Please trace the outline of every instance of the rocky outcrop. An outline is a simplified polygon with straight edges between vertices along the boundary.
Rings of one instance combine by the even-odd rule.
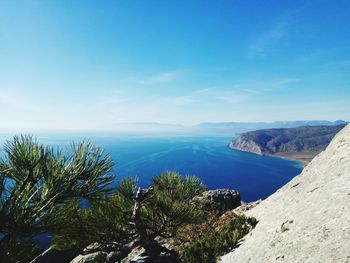
[[[174,256],[175,255],[169,252],[160,252],[159,254],[155,255],[150,255],[146,253],[145,249],[139,246],[140,247],[135,247],[127,257],[120,261],[122,263],[179,263],[178,257]]]
[[[270,129],[260,130],[243,133],[228,145],[232,149],[249,152],[261,155],[269,155],[282,157],[304,161],[307,163],[320,152],[325,149],[337,132],[338,132],[346,125],[342,124],[343,125],[329,126],[303,126],[295,128],[275,129]]]
[[[133,249],[127,250],[120,248],[117,249],[108,253],[105,251],[99,251],[78,256],[71,261],[71,263],[179,263],[178,255],[174,253],[170,250],[164,251],[160,251],[156,254],[148,254],[142,246],[135,246]]]
[[[134,246],[134,242],[121,246],[116,243],[103,244],[97,243],[91,244],[85,248],[83,252],[85,254],[76,256],[70,263],[88,263],[92,262],[111,263],[122,262],[120,261],[126,258],[132,251]]]
[[[233,209],[241,205],[241,201],[239,192],[236,191],[231,189],[218,189],[216,190],[211,190],[203,192],[201,195],[195,197],[194,200],[201,201],[199,202],[204,202],[215,205],[222,211]]]
[[[95,252],[90,254],[84,255],[80,255],[75,258],[70,262],[73,263],[104,263],[106,262],[107,254],[106,252],[98,251],[100,252]]]
[[[234,149],[242,151],[249,152],[261,155],[264,153],[263,150],[263,149],[259,144],[259,143],[254,140],[247,137],[243,134],[236,139],[234,141],[230,142],[229,147],[232,149]]]
[[[140,244],[139,239],[124,246],[119,246],[113,243],[106,245],[102,245],[98,243],[94,243],[88,246],[84,251],[85,255],[80,255],[73,259],[70,263],[91,263],[89,262],[114,263],[118,262],[125,263],[175,263],[179,262],[178,253],[174,250],[170,239],[160,239],[162,238],[156,240],[161,245],[162,249],[152,254],[146,253],[145,249]],[[211,190],[203,192],[202,194],[193,198],[193,200],[198,201],[205,207],[208,205],[213,206],[223,214],[226,210],[231,210],[241,205],[240,195],[237,191],[230,189],[218,189],[216,190]]]
[[[221,263],[241,262],[350,262],[350,138],[350,124],[336,135],[325,151],[316,156],[303,172],[275,193],[252,209],[248,210],[245,214],[257,218],[259,222],[253,231],[246,237],[241,246],[221,259]]]

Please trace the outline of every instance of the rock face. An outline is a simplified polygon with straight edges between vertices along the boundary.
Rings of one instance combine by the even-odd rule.
[[[253,231],[246,237],[241,246],[232,252],[222,257],[221,263],[238,262],[350,262],[350,124],[337,134],[325,151],[316,156],[300,175],[255,207],[250,210],[245,214],[258,218],[259,222]]]
[[[125,263],[179,263],[178,259],[174,255],[170,253],[164,252],[159,253],[159,255],[147,255],[143,247],[135,247],[127,257],[122,260],[116,262]]]
[[[218,205],[221,210],[224,211],[231,209],[233,209],[241,205],[240,195],[237,191],[230,189],[218,189],[216,190],[212,190],[206,191],[199,196],[198,196],[194,198],[195,200],[208,202],[209,204],[213,204]]]
[[[170,251],[161,251],[157,254],[153,254],[151,255],[146,253],[145,249],[140,246],[136,246],[132,250],[124,251],[116,250],[108,253],[104,251],[100,251],[91,253],[84,255],[79,255],[72,260],[71,263],[179,263],[178,257]]]
[[[133,243],[127,244],[123,246],[119,246],[115,243],[105,244],[102,245],[98,243],[92,243],[88,247],[84,249],[84,255],[79,255],[74,258],[70,263],[110,263],[121,262],[121,260],[127,257],[130,252],[131,254]],[[65,261],[59,261],[62,262],[67,262]],[[51,262],[50,260],[46,262]]]
[[[244,151],[254,153],[262,155],[264,153],[263,149],[259,143],[260,142],[256,140],[246,135],[248,134],[243,134],[229,144],[229,146],[232,150],[233,149]]]
[[[75,258],[70,262],[72,263],[104,263],[106,262],[107,254],[106,252],[95,252],[90,254],[84,255],[80,255]]]
[[[270,129],[260,130],[243,133],[235,140],[230,143],[229,147],[233,149],[264,155],[274,155],[294,159],[299,159],[303,157],[310,160],[321,151],[325,149],[337,132],[339,132],[346,124],[331,126],[303,126],[295,128],[275,129]]]

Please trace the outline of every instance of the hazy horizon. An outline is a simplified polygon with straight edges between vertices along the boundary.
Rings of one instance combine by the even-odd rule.
[[[193,135],[197,133],[200,135],[213,135],[217,132],[228,135],[229,134],[236,134],[245,131],[269,128],[287,128],[296,127],[302,125],[331,125],[349,123],[347,120],[297,120],[289,121],[277,120],[279,121],[265,122],[262,121],[258,122],[237,122],[233,121],[225,122],[203,122],[189,125],[185,125],[174,123],[142,122],[116,123],[108,129],[89,129],[84,128],[80,129],[76,128],[48,128],[44,129],[36,128],[5,128],[0,131],[0,135],[3,134],[56,134],[54,133],[63,134],[102,134],[106,133],[123,134],[143,134],[145,135],[154,133],[156,134],[163,133],[167,135],[171,134],[176,135]],[[294,125],[299,123],[301,125]]]
[[[144,123],[151,122],[177,124],[189,126],[204,122],[262,122],[308,120],[350,120],[350,52],[349,1],[314,0],[310,1],[225,1],[219,2],[201,1],[155,1],[151,2],[113,1],[15,1],[0,1],[0,131],[35,131],[42,130],[109,131],[115,129],[116,123]]]

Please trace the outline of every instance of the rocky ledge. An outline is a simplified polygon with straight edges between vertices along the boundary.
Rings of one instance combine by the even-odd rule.
[[[201,202],[207,203],[211,205],[216,205],[218,209],[224,212],[224,211],[233,209],[241,205],[240,193],[237,191],[230,189],[217,189],[215,190],[211,190],[203,192],[201,195],[195,197],[194,200],[197,200]]]
[[[92,244],[85,249],[84,254],[76,256],[70,263],[118,263],[116,262],[125,263],[179,263],[177,252],[173,250],[171,239],[161,239],[160,237],[157,241],[162,244],[164,250],[152,255],[146,253],[145,249],[140,246],[138,240],[136,240],[122,247],[115,244],[104,245],[97,243]],[[240,193],[231,189],[218,189],[216,190],[212,190],[206,191],[192,199],[198,201],[200,205],[207,206],[217,209],[221,213],[220,215],[224,214],[226,211],[234,209],[241,206]]]
[[[336,135],[325,151],[316,156],[304,169],[302,173],[257,206],[242,212],[246,215],[255,217],[259,222],[253,231],[249,234],[238,248],[222,258],[222,263],[241,262],[350,262],[350,137],[350,124]]]

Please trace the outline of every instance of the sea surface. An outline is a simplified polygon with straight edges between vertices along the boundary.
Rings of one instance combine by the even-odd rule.
[[[185,175],[194,175],[202,179],[209,189],[230,188],[237,190],[241,193],[242,200],[248,202],[266,198],[301,172],[302,167],[299,162],[251,154],[230,149],[226,146],[234,138],[226,136],[193,137],[179,136],[147,136],[102,134],[72,135],[54,134],[56,135],[39,135],[38,139],[41,143],[60,147],[69,153],[69,147],[73,141],[78,142],[86,137],[104,149],[106,154],[110,155],[115,164],[113,172],[116,176],[116,181],[128,176],[137,176],[141,187],[146,187],[153,177],[164,171],[175,171]],[[0,135],[1,146],[6,139],[11,139],[11,135]],[[2,146],[0,155],[3,155]]]

